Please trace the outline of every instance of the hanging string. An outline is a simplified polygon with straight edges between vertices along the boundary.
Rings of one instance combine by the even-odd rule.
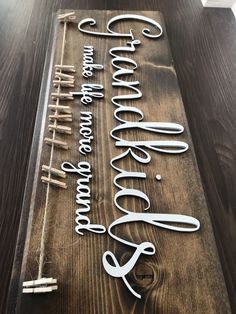
[[[45,257],[45,253],[46,233],[46,228],[48,212],[49,198],[50,187],[51,171],[53,159],[54,149],[54,144],[52,141],[51,149],[49,165],[48,176],[49,181],[47,184],[46,196],[44,213],[42,229],[41,240],[40,245],[39,266],[38,271],[38,275],[37,279],[43,278],[42,277],[43,269]],[[62,45],[60,63],[61,67],[63,64],[65,50],[66,38],[67,25],[67,21],[64,22],[64,27]],[[53,129],[52,138],[54,141],[55,139],[56,133],[57,119],[55,119],[54,124],[55,128]],[[60,84],[58,84],[57,91],[59,95],[61,89]],[[59,101],[60,103],[59,96],[56,100],[56,106],[59,106]],[[55,115],[57,115],[59,110],[55,109]],[[62,73],[62,71],[60,68],[60,73]],[[61,78],[58,79],[61,80]]]

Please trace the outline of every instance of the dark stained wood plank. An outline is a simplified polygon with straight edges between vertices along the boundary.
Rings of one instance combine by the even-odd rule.
[[[0,131],[1,139],[0,147],[1,199],[1,252],[0,267],[2,275],[0,281],[1,294],[0,303],[1,312],[4,310],[7,290],[10,275],[21,208],[25,180],[38,97],[52,11],[60,7],[66,8],[70,7],[83,9],[157,9],[162,11],[165,18],[173,56],[188,118],[211,215],[224,272],[233,310],[236,311],[236,280],[235,265],[236,255],[234,243],[236,238],[235,233],[235,159],[236,153],[234,145],[235,141],[235,87],[236,74],[235,67],[235,20],[230,10],[203,10],[200,1],[175,1],[171,0],[146,2],[110,1],[104,5],[104,1],[75,1],[51,2],[45,1],[37,2],[29,1],[25,3],[7,0],[0,3],[1,24],[0,29],[1,91],[1,103],[0,107],[1,125]]]
[[[187,130],[178,139],[189,143],[190,151],[183,155],[165,155],[152,153],[152,163],[148,167],[139,165],[132,160],[126,159],[120,163],[122,169],[147,172],[147,180],[135,182],[135,186],[141,191],[145,191],[152,201],[151,212],[183,214],[195,216],[201,221],[202,227],[198,233],[185,235],[180,233],[166,232],[153,227],[141,224],[126,225],[119,228],[122,236],[132,242],[138,243],[147,240],[154,244],[158,252],[150,258],[140,257],[139,268],[134,268],[129,280],[142,296],[141,300],[135,299],[125,288],[121,280],[109,277],[102,269],[101,254],[108,249],[115,252],[120,263],[132,254],[132,250],[116,243],[107,235],[98,236],[90,233],[81,238],[74,233],[74,220],[76,184],[77,177],[69,176],[67,180],[69,189],[65,192],[51,187],[48,209],[48,224],[46,228],[46,264],[42,275],[48,277],[56,277],[60,283],[58,293],[40,296],[21,295],[22,280],[30,280],[37,277],[37,273],[41,235],[41,227],[44,212],[46,187],[40,181],[40,165],[48,163],[51,149],[44,144],[39,166],[35,170],[38,174],[37,185],[33,187],[33,196],[30,212],[30,217],[20,281],[19,272],[14,269],[13,282],[19,281],[17,300],[17,313],[110,313],[112,307],[112,313],[184,313],[188,311],[192,313],[214,313],[218,310],[222,313],[230,313],[226,290],[213,235],[210,220],[201,185],[185,114],[167,41],[166,29],[163,36],[158,42],[142,37],[142,43],[135,54],[128,55],[140,65],[135,76],[140,82],[143,95],[141,101],[131,103],[144,112],[145,121],[168,121],[180,123]],[[67,140],[70,150],[55,150],[53,167],[59,168],[62,161],[68,160],[74,163],[84,159],[78,153],[79,111],[86,109],[94,113],[94,152],[89,159],[93,168],[92,193],[91,197],[92,203],[90,217],[94,223],[103,223],[107,226],[120,216],[113,204],[115,189],[113,183],[114,176],[109,165],[110,160],[119,153],[108,133],[116,124],[113,118],[114,108],[109,100],[116,92],[111,87],[111,73],[109,49],[122,43],[118,40],[110,40],[85,36],[78,32],[77,25],[68,26],[67,49],[65,55],[65,64],[73,64],[78,71],[76,83],[77,90],[83,81],[80,75],[82,63],[82,54],[77,53],[86,44],[93,44],[97,61],[105,65],[104,73],[95,74],[96,83],[104,83],[105,100],[95,101],[91,106],[81,106],[78,101],[67,101],[66,105],[72,105],[74,118],[73,135],[69,137],[57,136],[58,140]],[[89,14],[97,20],[101,29],[105,29],[105,22],[116,12],[96,11],[78,11],[77,19],[81,20]],[[128,131],[128,139],[154,140],[157,136],[149,133]],[[57,39],[55,64],[59,64],[61,41],[63,30],[60,25]],[[139,202],[125,200],[125,204],[132,212],[141,210]],[[133,22],[129,27],[121,24],[120,29],[133,27],[136,34],[141,34],[142,25]],[[160,13],[142,12],[160,22],[164,26]],[[164,177],[163,183],[158,184],[155,180],[157,168]],[[123,186],[129,186],[131,180],[125,180]],[[49,137],[46,123],[44,136]],[[147,279],[143,280],[143,275],[152,273]],[[21,259],[16,259],[17,269]],[[49,100],[42,104],[47,107]],[[158,136],[167,140],[168,136]],[[41,145],[37,154],[41,155]],[[22,226],[26,231],[27,223]],[[32,192],[26,190],[26,196]],[[42,127],[37,124],[37,130]],[[44,91],[42,95],[44,101]]]

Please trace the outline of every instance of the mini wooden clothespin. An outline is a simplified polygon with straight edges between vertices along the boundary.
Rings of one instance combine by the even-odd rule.
[[[76,19],[75,12],[68,12],[70,13],[59,14],[58,16],[58,20],[61,22],[72,22]]]
[[[72,122],[73,118],[72,120],[72,114],[52,114],[54,115],[49,115],[49,121],[55,121],[55,120],[63,122]]]
[[[55,71],[55,78],[57,79],[61,79],[69,81],[74,81],[75,77],[74,79],[74,75],[67,74],[59,71]]]
[[[73,88],[74,86],[74,80],[69,81],[65,80],[64,81],[62,80],[53,80],[53,84],[55,88],[56,87],[60,86],[66,88]]]
[[[57,71],[62,71],[66,73],[73,73],[77,72],[75,70],[75,66],[71,65],[55,65],[56,72]]]
[[[70,134],[70,135],[72,134],[72,130],[71,127],[66,126],[62,125],[58,125],[58,124],[56,125],[50,124],[49,123],[48,128],[50,132],[54,131],[60,133],[66,134]]]
[[[50,145],[54,145],[56,147],[61,148],[67,150],[69,148],[67,143],[63,141],[57,140],[50,138],[45,137],[44,140],[46,144]]]
[[[42,165],[42,171],[46,173],[50,173],[49,172],[53,175],[64,178],[66,178],[66,172],[63,171],[52,167],[50,167],[46,165]]]
[[[53,179],[48,177],[42,176],[41,179],[42,182],[48,184],[50,184],[56,187],[61,187],[59,188],[67,189],[67,187],[66,183],[62,182],[58,180]]]
[[[59,105],[53,104],[49,104],[49,106],[48,106],[50,110],[55,111],[57,111],[61,113],[71,114],[71,110],[70,106]]]
[[[55,93],[53,92],[52,94],[51,92],[52,99],[55,100],[59,99],[62,100],[73,100],[74,98],[72,94],[70,93],[57,93],[59,92]]]
[[[51,292],[58,289],[57,283],[57,279],[49,278],[40,278],[40,279],[29,281],[27,281],[23,282],[23,293],[44,293]]]

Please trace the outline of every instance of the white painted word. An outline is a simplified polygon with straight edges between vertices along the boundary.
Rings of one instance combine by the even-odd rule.
[[[90,231],[96,233],[102,233],[106,232],[106,228],[102,225],[96,224],[91,224],[89,218],[83,214],[90,212],[90,200],[91,196],[89,184],[92,177],[91,171],[91,167],[89,162],[79,162],[77,169],[73,164],[69,162],[63,162],[61,166],[62,170],[68,173],[78,173],[82,178],[77,179],[77,186],[76,203],[82,207],[78,208],[76,211],[76,216],[75,221],[77,225],[75,228],[75,230],[78,234],[83,235],[85,234],[80,230],[85,230]]]
[[[107,32],[95,32],[87,30],[84,29],[84,26],[88,24],[91,26],[95,26],[96,25],[96,21],[94,19],[90,18],[86,18],[79,22],[78,27],[79,30],[84,33],[95,35],[113,37],[126,37],[132,39],[130,40],[134,39],[134,37],[132,32],[130,29],[129,33],[118,33],[114,31],[110,28],[115,25],[112,25],[119,21],[126,20],[137,20],[149,23],[150,24],[156,29],[158,30],[158,34],[151,34],[151,30],[147,28],[143,29],[142,33],[145,37],[152,38],[157,38],[162,36],[163,30],[160,24],[155,21],[152,19],[144,16],[133,14],[122,14],[114,17],[109,20],[107,24]]]
[[[123,186],[119,182],[120,179],[136,179],[146,179],[146,173],[129,171],[119,168],[115,163],[126,158],[132,158],[137,162],[143,164],[148,164],[151,160],[151,156],[148,150],[152,150],[159,153],[176,154],[185,153],[188,149],[188,144],[184,142],[175,140],[135,141],[125,140],[115,134],[130,129],[135,129],[137,134],[139,130],[148,132],[161,133],[172,135],[181,134],[184,130],[183,126],[175,123],[165,122],[142,122],[144,115],[142,111],[133,105],[133,101],[141,98],[142,94],[139,88],[139,81],[132,81],[131,77],[138,66],[136,62],[132,59],[127,57],[127,53],[134,53],[137,47],[141,42],[135,38],[131,30],[126,33],[118,33],[112,30],[113,24],[120,21],[133,19],[151,24],[159,32],[153,35],[148,28],[143,29],[142,34],[146,37],[154,39],[159,38],[163,32],[161,25],[152,19],[140,15],[130,14],[122,14],[110,19],[107,24],[107,32],[95,32],[83,29],[85,25],[96,26],[96,21],[90,18],[82,20],[77,27],[84,33],[100,36],[128,38],[126,45],[122,47],[117,47],[111,48],[109,52],[112,57],[111,63],[115,71],[112,77],[113,79],[112,86],[124,89],[124,94],[120,93],[112,98],[112,102],[115,107],[114,115],[115,119],[121,123],[111,131],[111,137],[116,141],[115,145],[125,150],[111,160],[111,166],[118,172],[113,181],[118,190],[114,197],[114,202],[116,206],[124,215],[116,220],[109,226],[108,231],[109,235],[115,240],[119,242],[135,249],[134,253],[128,261],[121,267],[115,255],[110,251],[106,251],[103,256],[103,265],[108,274],[112,276],[121,278],[132,294],[138,298],[142,298],[131,286],[125,276],[130,272],[137,262],[141,254],[148,255],[152,255],[156,252],[153,244],[149,242],[133,243],[118,235],[112,231],[116,226],[133,222],[141,222],[154,225],[160,228],[181,232],[194,232],[200,228],[200,222],[191,216],[181,215],[150,213],[139,213],[133,212],[128,208],[123,207],[124,202],[120,202],[122,198],[131,196],[143,201],[146,206],[142,209],[146,211],[152,206],[148,196],[140,190]],[[137,121],[128,121],[123,117],[128,117],[130,113],[133,113]],[[128,107],[127,102],[132,100],[132,105]],[[176,226],[176,224],[186,225],[186,227],[180,226]],[[123,79],[128,76],[128,80]]]
[[[84,46],[83,63],[83,70],[82,75],[87,79],[93,75],[93,69],[95,69],[99,70],[103,69],[103,66],[99,64],[95,64],[92,62],[94,62],[93,58],[94,50],[93,46]]]
[[[71,92],[71,95],[76,96],[81,96],[81,103],[83,103],[85,105],[92,103],[93,99],[93,97],[96,98],[102,98],[104,97],[103,93],[94,91],[95,90],[101,90],[103,89],[103,85],[99,84],[82,84],[80,92]]]
[[[81,123],[80,124],[80,136],[81,134],[84,138],[79,141],[79,152],[84,155],[91,152],[92,150],[91,146],[90,144],[92,139],[93,139],[91,127],[92,123],[92,113],[90,112],[81,112],[80,119]]]

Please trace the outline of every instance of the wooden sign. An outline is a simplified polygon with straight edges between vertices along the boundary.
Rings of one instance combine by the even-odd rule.
[[[51,40],[43,79],[22,218],[9,298],[9,312],[26,313],[187,313],[230,313],[228,299],[207,207],[195,158],[194,150],[171,56],[162,14],[156,12],[80,11],[63,11],[55,17],[55,30]]]

